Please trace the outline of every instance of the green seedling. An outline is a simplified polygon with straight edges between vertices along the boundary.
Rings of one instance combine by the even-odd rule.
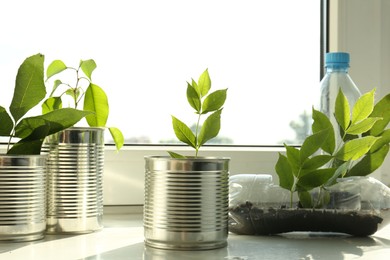
[[[211,87],[211,81],[207,68],[201,75],[198,80],[198,82],[192,79],[191,83],[187,83],[187,100],[191,107],[194,109],[197,116],[195,131],[193,131],[184,123],[172,115],[172,123],[175,134],[178,139],[191,147],[195,149],[195,157],[197,157],[200,148],[208,141],[217,136],[220,130],[222,109],[226,99],[227,93],[227,89],[217,90],[209,94]],[[169,151],[168,153],[174,158],[185,158],[185,156]],[[202,117],[207,115],[209,114],[203,122],[201,124]]]
[[[297,191],[301,205],[306,208],[320,207],[328,202],[327,187],[336,183],[336,179],[352,176],[366,176],[373,172],[381,166],[389,151],[390,129],[386,129],[390,119],[390,94],[386,96],[374,106],[374,99],[375,89],[360,97],[350,113],[350,106],[347,99],[340,89],[336,100],[334,116],[337,122],[337,126],[340,130],[340,138],[335,138],[335,131],[329,118],[323,113],[314,109],[312,115],[313,121],[312,128],[313,134],[307,137],[299,149],[285,144],[286,155],[280,153],[275,169],[279,177],[279,185],[291,192],[291,207],[293,195]],[[310,190],[320,187],[320,194],[317,200],[313,201]],[[335,142],[340,139],[340,143]]]
[[[40,154],[41,149],[44,139],[50,135],[63,130],[73,125],[91,112],[77,110],[72,108],[66,108],[48,112],[47,114],[31,117],[25,117],[27,113],[41,102],[46,97],[46,90],[44,82],[44,55],[39,54],[26,58],[19,68],[17,74],[13,97],[9,109],[10,115],[5,108],[0,106],[0,136],[5,136],[9,137],[7,149],[7,154],[20,154],[27,155]],[[13,138],[19,139],[16,143],[12,145]]]
[[[69,67],[61,60],[55,60],[48,66],[46,74],[46,81],[53,76],[65,71],[73,71],[75,76],[75,83],[72,84],[55,79],[52,91],[48,99],[43,103],[42,108],[43,114],[53,111],[62,107],[64,95],[70,97],[73,102],[73,107],[77,109],[82,102],[83,104],[83,110],[93,112],[86,116],[86,120],[89,126],[94,127],[106,127],[106,123],[109,115],[109,107],[107,95],[103,89],[92,82],[92,74],[97,66],[93,59],[81,60],[77,68]],[[109,130],[118,150],[123,146],[124,140],[122,132],[117,127],[108,127]],[[61,93],[57,96],[54,96],[57,92]]]

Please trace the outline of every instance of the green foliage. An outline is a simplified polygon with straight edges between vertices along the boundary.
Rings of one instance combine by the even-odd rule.
[[[280,154],[275,169],[279,177],[279,185],[291,192],[291,198],[296,191],[303,207],[319,207],[327,200],[320,196],[316,202],[308,195],[311,190],[319,187],[321,192],[326,194],[326,188],[336,183],[336,179],[351,176],[366,176],[380,167],[388,153],[390,140],[390,129],[386,129],[390,119],[390,96],[388,95],[374,105],[375,89],[359,97],[350,114],[350,106],[347,99],[340,89],[336,99],[334,115],[341,133],[341,143],[336,144],[336,132],[331,123],[330,119],[323,113],[314,109],[312,114],[313,120],[312,128],[313,134],[306,138],[300,149],[285,144],[286,155]]]
[[[54,81],[52,92],[42,105],[42,110],[43,114],[62,108],[62,97],[65,95],[69,96],[73,101],[73,107],[76,109],[83,100],[83,110],[90,112],[86,117],[86,120],[89,126],[94,127],[106,127],[107,120],[109,115],[109,107],[107,95],[103,89],[92,82],[92,74],[97,66],[93,59],[81,60],[77,68],[69,67],[61,60],[54,60],[48,67],[46,71],[47,80],[56,75],[67,70],[75,72],[75,85],[73,86],[58,79]],[[123,146],[124,140],[123,134],[118,128],[112,127],[108,127],[109,130],[118,150]],[[58,97],[53,95],[58,92],[59,92],[62,87],[66,88],[61,91]]]
[[[346,173],[346,176],[365,176],[371,173],[380,167],[384,161],[389,151],[389,144],[385,144],[378,150],[374,152],[367,153],[363,158]]]
[[[320,168],[331,160],[332,156],[317,154],[317,152],[329,136],[329,129],[325,129],[307,137],[300,149],[285,145],[286,149],[286,156],[279,154],[279,158],[276,164],[275,169],[280,181],[280,186],[290,191],[292,200],[293,193],[299,191],[301,194],[325,183],[333,176],[335,169],[331,168],[325,170]],[[305,204],[308,202],[306,199]]]
[[[312,111],[312,116],[313,120],[312,129],[313,133],[316,133],[324,129],[328,129],[328,136],[326,140],[325,139],[321,147],[325,152],[332,155],[336,147],[335,134],[332,124],[328,117],[323,113],[314,109]]]
[[[7,154],[40,154],[42,143],[47,136],[63,130],[76,123],[91,112],[86,112],[73,109],[59,109],[44,115],[32,117],[24,117],[28,112],[42,101],[46,94],[46,90],[44,82],[44,54],[37,54],[30,57],[26,58],[19,68],[16,78],[16,82],[14,90],[14,94],[9,108],[11,117],[4,107],[0,107],[0,136],[9,136],[9,142],[7,150]],[[11,147],[11,142],[14,137],[20,140]]]
[[[173,158],[183,159],[187,158],[187,157],[177,153],[170,151],[168,151],[169,155]]]
[[[385,130],[390,121],[390,94],[387,94],[384,98],[379,101],[374,107],[374,109],[371,115],[373,117],[378,117],[383,119],[381,120],[376,122],[374,126],[367,133],[373,136],[380,136]]]
[[[10,136],[14,126],[14,123],[12,119],[4,107],[0,107],[0,136]]]
[[[222,108],[225,102],[227,94],[227,89],[219,90],[209,93],[211,86],[211,81],[207,68],[201,75],[197,82],[192,79],[191,83],[187,83],[187,89],[186,93],[188,102],[198,116],[195,132],[183,122],[172,115],[172,124],[176,137],[182,142],[194,148],[196,157],[201,146],[205,144],[208,141],[217,136],[220,130],[220,127]],[[182,158],[185,156],[172,152],[168,152],[172,158]],[[211,113],[204,121],[201,125],[201,116],[209,113]]]
[[[75,122],[74,118],[81,119],[91,112],[78,110],[71,108],[64,108],[57,110],[39,116],[26,118],[21,120],[16,127],[15,132],[15,136],[21,138],[25,138],[30,135],[35,129],[43,126],[48,124],[48,135],[50,135],[72,126]]]
[[[86,117],[87,122],[91,126],[104,127],[107,121],[109,113],[108,108],[108,99],[103,89],[96,85],[91,83],[87,89],[85,96],[84,107],[82,108],[86,111],[91,111],[95,112]]]
[[[124,137],[122,133],[118,128],[114,127],[108,127],[109,130],[111,135],[113,138],[114,143],[116,144],[117,149],[120,149],[124,142]]]
[[[275,169],[279,177],[279,186],[288,190],[295,191],[295,184],[294,177],[291,164],[289,162],[287,157],[279,153],[279,158],[275,166]]]
[[[10,107],[10,111],[15,121],[17,121],[27,113],[30,109],[34,107],[44,98],[46,94],[46,90],[43,79],[44,67],[43,69],[44,55],[38,54],[34,56],[29,58],[24,62],[20,66],[16,77],[16,81],[13,98]]]

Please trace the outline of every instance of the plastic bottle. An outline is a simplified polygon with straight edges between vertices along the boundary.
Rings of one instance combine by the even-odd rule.
[[[350,58],[349,53],[341,52],[332,52],[326,54],[325,59],[325,63],[326,73],[323,79],[321,80],[320,85],[321,96],[320,101],[320,111],[326,114],[330,118],[332,123],[335,127],[336,132],[338,129],[336,121],[334,117],[335,107],[335,103],[340,87],[349,102],[351,110],[354,105],[361,94],[359,90],[351,78],[348,73],[349,65]]]

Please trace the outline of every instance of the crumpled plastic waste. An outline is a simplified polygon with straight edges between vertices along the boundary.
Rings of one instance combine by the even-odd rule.
[[[273,183],[272,175],[264,174],[238,174],[230,177],[229,198],[229,231],[236,234],[257,235],[267,235],[298,231],[331,232],[344,233],[356,236],[370,236],[390,222],[390,188],[373,177],[350,177],[338,179],[336,184],[321,190],[315,189],[311,191],[312,201],[318,202],[316,208],[302,208],[295,193],[291,201],[289,191]]]

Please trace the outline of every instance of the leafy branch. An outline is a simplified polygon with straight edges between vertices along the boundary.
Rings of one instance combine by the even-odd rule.
[[[279,177],[280,186],[290,191],[291,195],[291,207],[293,194],[297,191],[300,202],[303,207],[319,207],[327,203],[326,188],[336,183],[336,179],[351,176],[365,176],[373,172],[381,166],[389,150],[390,130],[386,128],[390,120],[390,94],[374,105],[375,89],[360,97],[353,108],[351,116],[350,106],[346,97],[340,90],[336,99],[334,116],[341,134],[340,138],[336,138],[335,131],[329,118],[323,113],[314,109],[312,115],[313,121],[312,128],[313,134],[305,139],[300,149],[285,145],[286,155],[280,153],[275,169]],[[313,201],[310,191],[320,186],[320,192],[324,196],[318,196],[317,200]],[[341,139],[340,143],[336,144],[337,139]]]
[[[40,103],[44,98],[46,94],[46,90],[44,82],[44,55],[37,54],[30,57],[26,58],[20,66],[16,77],[16,81],[13,98],[9,107],[10,115],[5,108],[0,106],[0,136],[8,136],[9,140],[7,148],[7,154],[40,154],[42,143],[47,136],[70,127],[89,114],[91,112],[77,110],[72,108],[60,109],[50,112],[46,114],[33,117],[24,117],[29,111]],[[13,138],[20,140],[11,146]]]
[[[46,81],[55,75],[67,70],[75,72],[75,84],[73,85],[57,79],[54,82],[52,91],[48,99],[42,104],[42,110],[44,114],[61,108],[63,103],[62,99],[64,95],[70,97],[73,101],[73,107],[77,108],[84,99],[83,108],[84,111],[89,111],[93,112],[86,116],[86,120],[89,126],[94,127],[106,127],[106,125],[109,113],[109,107],[107,95],[103,89],[92,82],[92,74],[97,66],[93,59],[81,60],[77,68],[69,67],[61,60],[55,60],[48,66],[46,74],[47,76]],[[123,146],[124,140],[122,132],[117,127],[108,127],[109,130],[118,150]],[[53,96],[62,86],[66,89],[57,96]],[[86,89],[82,82],[86,82],[87,86]]]
[[[194,133],[184,122],[172,115],[172,123],[175,134],[178,139],[195,149],[195,156],[197,158],[200,147],[213,138],[217,136],[220,130],[220,127],[222,108],[225,102],[227,94],[227,89],[219,90],[209,93],[211,86],[211,81],[207,68],[201,75],[198,80],[198,82],[192,79],[191,83],[187,83],[187,100],[191,107],[195,110],[195,114],[197,114],[197,121]],[[167,152],[174,158],[182,158],[185,156],[169,151]],[[201,125],[201,118],[210,112],[211,113],[204,121]]]

